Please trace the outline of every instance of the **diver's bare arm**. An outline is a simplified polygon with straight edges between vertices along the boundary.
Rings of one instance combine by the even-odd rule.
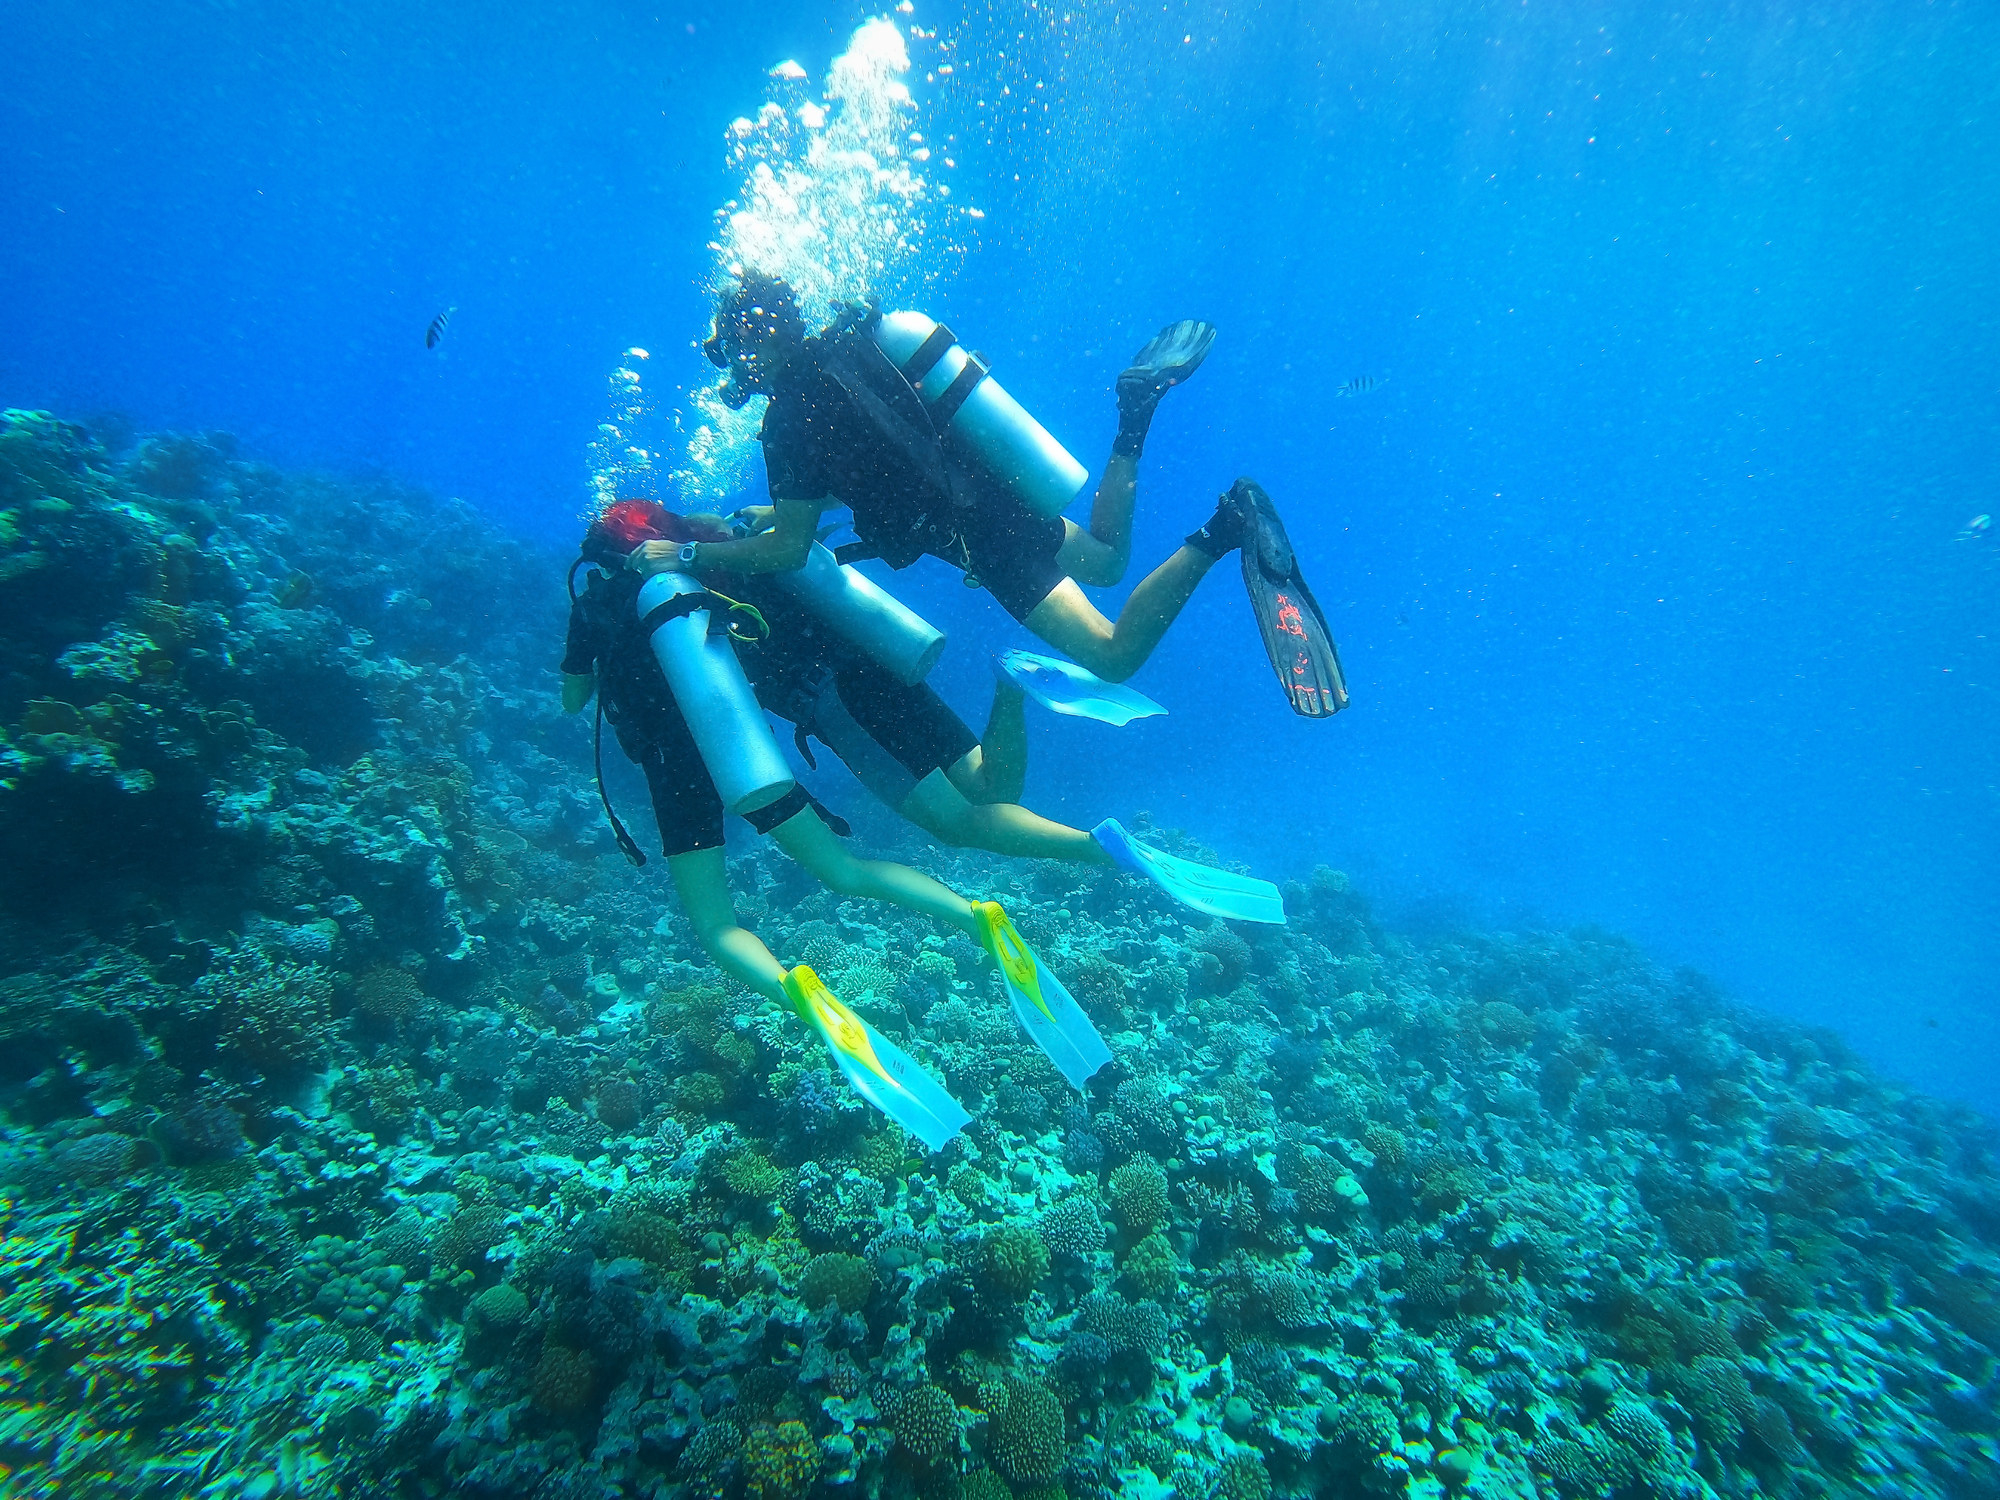
[[[698,571],[718,570],[746,574],[793,571],[805,565],[822,512],[837,503],[830,498],[818,501],[779,499],[774,506],[775,524],[768,530],[740,540],[699,542]],[[680,570],[677,543],[650,540],[635,551],[629,565],[645,576]]]
[[[562,705],[564,713],[571,714],[579,712],[588,704],[595,685],[594,675],[564,673],[562,687]]]

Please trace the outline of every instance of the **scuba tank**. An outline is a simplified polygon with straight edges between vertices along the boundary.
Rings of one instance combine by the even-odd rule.
[[[741,815],[769,806],[790,791],[795,781],[726,633],[710,634],[711,610],[721,602],[690,575],[665,572],[647,579],[638,592],[636,609],[642,626],[727,812]]]
[[[824,544],[814,541],[803,569],[770,576],[849,642],[880,664],[908,687],[924,680],[946,645],[946,636],[857,569],[840,563]]]
[[[923,399],[938,432],[958,438],[993,476],[1006,484],[1029,508],[1046,517],[1058,516],[1084,486],[1088,471],[992,378],[983,359],[960,346],[951,330],[918,312],[896,312],[879,315],[869,329],[875,343]]]

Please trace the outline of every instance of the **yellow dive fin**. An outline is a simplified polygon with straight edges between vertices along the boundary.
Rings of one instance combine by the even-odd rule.
[[[970,1121],[970,1114],[913,1060],[877,1032],[831,992],[811,967],[801,964],[786,972],[781,985],[799,1015],[817,1030],[830,1049],[838,1067],[858,1093],[934,1150],[939,1149]]]
[[[981,943],[997,964],[1017,1020],[1073,1087],[1082,1088],[1089,1077],[1111,1059],[1111,1051],[1063,985],[1039,960],[998,902],[972,902]]]

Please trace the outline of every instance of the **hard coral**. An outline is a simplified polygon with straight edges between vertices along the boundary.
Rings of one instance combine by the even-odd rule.
[[[1273,1490],[1271,1477],[1262,1460],[1257,1454],[1239,1452],[1224,1459],[1217,1472],[1214,1492],[1215,1500],[1270,1500]]]
[[[424,993],[417,979],[405,969],[378,964],[363,972],[355,983],[355,1005],[363,1015],[389,1026],[399,1026],[411,1017],[424,1000]]]
[[[821,1448],[803,1422],[787,1421],[775,1426],[759,1426],[750,1433],[744,1451],[745,1480],[749,1493],[757,1500],[793,1500],[804,1495],[818,1476],[825,1462]]]
[[[1058,1397],[1046,1387],[1010,1376],[983,1388],[981,1395],[988,1413],[988,1452],[996,1469],[1017,1485],[1047,1482],[1059,1475],[1066,1450],[1064,1414]]]
[[[1153,1297],[1167,1297],[1177,1288],[1179,1280],[1178,1265],[1171,1245],[1165,1236],[1155,1231],[1144,1238],[1128,1252],[1122,1267],[1123,1274],[1133,1286]]]
[[[1019,1301],[1027,1297],[1047,1273],[1050,1265],[1049,1254],[1040,1234],[1031,1225],[1012,1223],[1000,1226],[985,1236],[981,1246],[982,1288],[990,1289],[1006,1300]]]
[[[919,1458],[935,1459],[957,1452],[961,1429],[958,1407],[949,1394],[936,1385],[926,1383],[901,1394],[889,1406],[890,1420],[899,1444]]]
[[[835,1302],[843,1312],[855,1312],[865,1307],[875,1286],[874,1272],[864,1257],[843,1252],[829,1252],[815,1256],[806,1265],[800,1281],[800,1299],[809,1309],[820,1310],[830,1301]]]
[[[1126,1163],[1111,1173],[1109,1185],[1113,1207],[1128,1230],[1143,1235],[1158,1227],[1167,1217],[1167,1179],[1160,1166],[1149,1158],[1140,1157]]]
[[[1102,1248],[1105,1240],[1105,1229],[1094,1202],[1078,1194],[1058,1200],[1041,1216],[1041,1235],[1049,1250],[1058,1256],[1086,1258]]]
[[[564,1418],[577,1414],[590,1403],[595,1389],[595,1361],[587,1351],[574,1349],[552,1340],[544,1345],[532,1377],[532,1400],[537,1409],[550,1416]]]

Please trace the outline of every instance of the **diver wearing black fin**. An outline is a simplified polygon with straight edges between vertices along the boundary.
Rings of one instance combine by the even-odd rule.
[[[1217,336],[1214,326],[1191,318],[1167,325],[1134,356],[1133,363],[1117,378],[1116,391],[1121,423],[1111,451],[1115,456],[1140,458],[1154,412],[1166,391],[1188,379],[1205,359]]]
[[[1299,570],[1295,552],[1270,497],[1255,480],[1241,476],[1219,500],[1215,514],[1205,526],[1186,538],[1186,544],[1218,560],[1229,551],[1241,548],[1244,583],[1271,664],[1295,712],[1306,717],[1328,717],[1347,706],[1349,699],[1331,630]]]
[[[723,399],[734,406],[761,392],[772,398],[760,430],[773,506],[759,515],[760,533],[713,549],[714,565],[741,573],[794,571],[804,563],[821,516],[836,505],[852,507],[856,535],[891,568],[905,568],[927,553],[964,571],[1039,638],[1101,678],[1122,682],[1146,661],[1216,559],[1198,549],[1181,547],[1137,584],[1114,622],[1091,603],[1080,587],[1121,583],[1129,565],[1138,458],[1159,399],[1198,368],[1216,335],[1212,326],[1190,320],[1170,325],[1144,347],[1119,380],[1120,427],[1096,492],[1088,528],[1028,504],[1010,484],[963,458],[944,410],[953,390],[984,391],[985,365],[970,354],[942,397],[922,395],[922,378],[889,361],[877,341],[884,326],[903,315],[853,309],[822,333],[809,335],[792,289],[779,279],[747,269],[718,302],[714,336],[703,346],[713,362],[731,373]],[[909,358],[954,344],[954,335],[923,320],[931,332]],[[1085,472],[1064,452],[1079,488]]]

